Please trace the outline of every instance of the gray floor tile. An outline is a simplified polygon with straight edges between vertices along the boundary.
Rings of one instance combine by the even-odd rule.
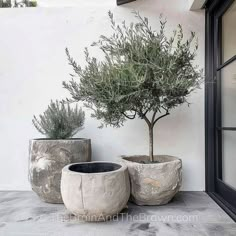
[[[30,207],[39,206],[54,207],[58,205],[63,205],[61,204],[52,204],[46,203],[41,201],[35,193],[31,191],[0,191],[0,207],[5,206],[12,206],[16,207],[21,206],[26,206]]]
[[[204,192],[195,192],[185,191],[187,192],[182,192],[178,193],[182,196],[180,196],[188,207],[194,208],[194,207],[198,208],[199,207],[218,208],[218,205]]]
[[[208,236],[235,236],[236,234],[236,224],[234,223],[227,223],[221,224],[223,223],[218,223],[216,224],[206,224],[202,225],[203,229],[206,231]]]
[[[68,212],[65,208],[63,204],[50,204],[41,202],[33,192],[0,192],[0,236],[71,236],[111,236],[129,236],[201,236],[236,236],[236,225],[228,215],[206,194],[202,192],[182,192],[178,193],[171,203],[163,206],[138,206],[132,203],[128,203],[128,208],[123,210],[121,214],[116,218],[109,222],[91,223],[82,222]]]

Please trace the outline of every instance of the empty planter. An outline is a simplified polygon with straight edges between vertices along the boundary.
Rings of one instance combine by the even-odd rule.
[[[62,168],[67,165],[71,163],[82,162],[87,162],[91,160],[91,143],[90,139],[69,139],[63,140],[41,139],[30,140],[30,152],[29,173],[29,177],[32,189],[43,201],[51,203],[63,203],[60,190],[61,174]]]
[[[89,163],[84,163],[72,164],[64,167],[62,171],[61,190],[63,201],[67,209],[73,214],[79,217],[79,219],[86,221],[103,221],[108,220],[113,216],[119,213],[127,204],[130,194],[130,186],[128,172],[126,165],[109,162],[93,162]]]

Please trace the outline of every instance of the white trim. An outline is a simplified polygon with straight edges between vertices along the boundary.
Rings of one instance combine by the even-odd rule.
[[[202,9],[203,6],[205,2],[205,0],[191,0],[190,10],[195,11],[193,10],[198,10]]]

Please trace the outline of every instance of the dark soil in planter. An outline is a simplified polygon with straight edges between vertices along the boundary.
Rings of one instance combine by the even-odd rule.
[[[122,167],[118,164],[112,163],[86,163],[84,164],[75,164],[69,167],[69,170],[76,172],[85,173],[94,173],[109,172],[117,170],[121,168]]]
[[[156,161],[151,162],[150,160],[142,160],[138,161],[132,161],[135,162],[142,164],[155,164],[160,163],[162,162]]]
[[[154,160],[155,161],[151,162],[149,156],[145,155],[135,155],[133,156],[121,156],[123,160],[125,160],[131,162],[143,164],[156,164],[168,162],[173,161],[173,157],[166,155],[154,155]]]

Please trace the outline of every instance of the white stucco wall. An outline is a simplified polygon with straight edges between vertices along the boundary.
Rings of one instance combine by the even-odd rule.
[[[114,0],[92,0],[88,1],[78,0],[78,6],[72,7],[12,9],[0,9],[0,148],[0,190],[26,190],[31,188],[27,179],[28,157],[28,139],[42,137],[31,124],[32,114],[38,114],[44,111],[51,99],[65,98],[68,94],[61,86],[62,80],[68,80],[71,69],[67,63],[64,48],[68,46],[72,54],[82,65],[84,60],[83,53],[83,48],[98,38],[100,34],[110,33],[109,23],[107,15],[108,10],[112,11],[119,22],[123,20],[130,21],[134,19],[130,12],[134,9],[138,10],[143,15],[148,17],[154,28],[158,26],[158,18],[161,12],[168,18],[167,32],[171,32],[178,23],[182,24],[185,32],[196,31],[199,39],[199,51],[196,61],[199,66],[204,67],[204,12],[191,12],[185,0],[140,0],[132,3],[117,7]],[[199,90],[190,97],[191,106],[184,105],[172,111],[170,116],[160,121],[155,128],[155,153],[175,155],[183,159],[183,185],[182,190],[205,190],[204,180],[205,176],[204,155],[204,90]],[[85,128],[78,136],[92,138],[93,160],[115,160],[120,154],[148,154],[148,130],[143,120],[128,121],[123,128],[117,129],[109,128],[97,129],[99,123],[90,117],[88,111]],[[99,56],[96,51],[94,56]]]

